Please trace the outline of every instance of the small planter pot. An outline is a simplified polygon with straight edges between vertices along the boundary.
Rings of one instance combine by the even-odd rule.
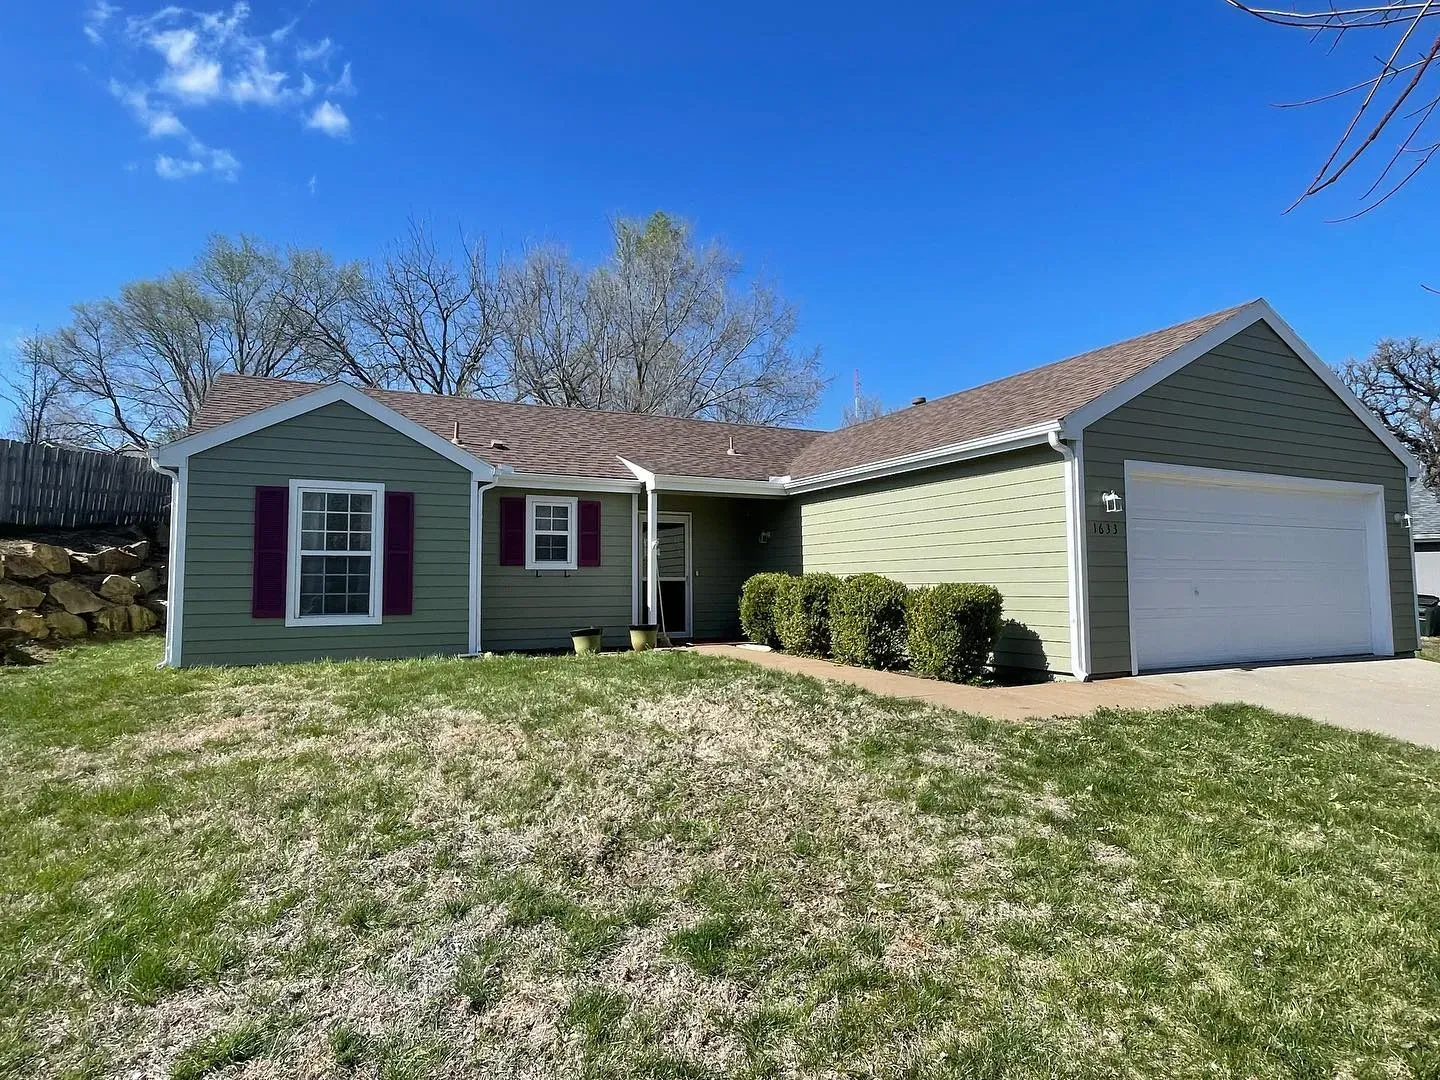
[[[630,638],[632,651],[647,651],[655,649],[657,642],[657,626],[653,624],[639,624],[630,626]]]
[[[602,638],[602,628],[596,627],[586,627],[572,631],[572,644],[576,654],[594,653],[600,651]]]

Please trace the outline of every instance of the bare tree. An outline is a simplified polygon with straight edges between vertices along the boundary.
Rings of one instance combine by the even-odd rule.
[[[67,394],[55,367],[56,343],[52,337],[37,332],[20,340],[16,348],[11,372],[0,384],[0,400],[8,401],[14,409],[11,432],[19,441],[30,443],[49,442],[87,444],[91,429]]]
[[[1426,483],[1433,488],[1440,488],[1440,341],[1425,342],[1415,338],[1401,340],[1386,339],[1380,342],[1367,359],[1350,361],[1342,371],[1343,378],[1364,404],[1380,418],[1388,430],[1420,460],[1425,470]]]
[[[319,292],[322,274],[340,272],[318,252],[281,252],[246,237],[237,242],[212,237],[192,268],[125,285],[116,297],[74,306],[70,323],[56,332],[50,364],[62,390],[86,412],[94,444],[111,448],[128,445],[146,447],[175,438],[191,424],[213,380],[223,372],[282,378],[315,377],[336,368],[333,344],[316,334],[311,321],[300,315],[289,298],[303,286]]]
[[[1378,152],[1382,157],[1361,197],[1362,206],[1355,216],[1369,212],[1396,194],[1440,151],[1440,140],[1430,123],[1440,102],[1440,92],[1433,77],[1440,48],[1440,3],[1435,0],[1385,0],[1359,5],[1309,0],[1290,9],[1262,7],[1243,0],[1224,0],[1228,4],[1266,22],[1301,31],[1328,42],[1335,51],[1351,36],[1380,37],[1386,41],[1379,55],[1367,51],[1367,62],[1375,65],[1368,76],[1336,90],[1282,106],[1291,108],[1344,99],[1356,99],[1356,104],[1333,147],[1292,207],[1332,186]],[[1398,134],[1388,155],[1375,144],[1394,129]]]
[[[514,390],[524,400],[762,424],[790,423],[812,413],[824,388],[818,350],[801,351],[793,346],[798,321],[793,307],[762,279],[741,283],[740,260],[716,242],[697,248],[689,225],[657,212],[646,220],[618,219],[613,223],[614,251],[607,261],[584,276],[558,264],[554,252],[523,274],[507,276],[510,298],[520,293],[525,303],[509,307],[512,326],[506,344],[542,342],[546,347],[521,350]]]
[[[441,250],[424,224],[412,221],[406,235],[348,286],[346,296],[332,308],[332,342],[345,345],[340,374],[370,385],[399,387],[419,392],[471,396],[493,396],[507,383],[496,350],[503,329],[498,286],[487,262],[485,244],[460,238],[458,257]]]

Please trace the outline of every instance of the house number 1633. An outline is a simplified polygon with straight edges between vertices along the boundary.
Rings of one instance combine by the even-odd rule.
[[[1121,530],[1119,523],[1114,522],[1096,521],[1091,523],[1091,532],[1098,535],[1116,535],[1120,534]]]

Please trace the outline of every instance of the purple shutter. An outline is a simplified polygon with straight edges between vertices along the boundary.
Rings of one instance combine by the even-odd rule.
[[[526,561],[525,555],[526,537],[526,500],[522,497],[501,497],[499,501],[499,530],[500,534],[499,553],[499,564],[505,566],[524,566]]]
[[[601,502],[594,500],[580,500],[578,506],[578,566],[583,567],[597,567],[601,565]]]
[[[384,497],[384,555],[382,601],[382,615],[387,616],[400,616],[413,614],[414,569],[414,493],[387,491]]]
[[[254,494],[253,553],[252,574],[252,618],[281,618],[285,617],[288,556],[288,486],[256,486]]]

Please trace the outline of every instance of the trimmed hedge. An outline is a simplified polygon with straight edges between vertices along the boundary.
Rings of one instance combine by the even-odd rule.
[[[861,573],[844,579],[831,599],[832,656],[840,662],[884,670],[892,670],[903,666],[906,660],[906,618],[908,590],[900,583],[875,573]]]
[[[970,682],[980,678],[1001,631],[1003,602],[1001,595],[993,586],[966,583],[948,583],[915,590],[911,595],[907,615],[908,642],[912,666],[919,673],[947,681]]]
[[[830,613],[832,596],[840,584],[840,577],[827,573],[808,573],[797,576],[786,576],[777,591],[775,613],[775,627],[780,642],[785,651],[798,655],[825,657],[831,652],[831,630]]]
[[[780,643],[775,624],[776,599],[780,586],[791,576],[783,573],[757,573],[744,582],[739,604],[740,624],[748,641],[778,649]]]

